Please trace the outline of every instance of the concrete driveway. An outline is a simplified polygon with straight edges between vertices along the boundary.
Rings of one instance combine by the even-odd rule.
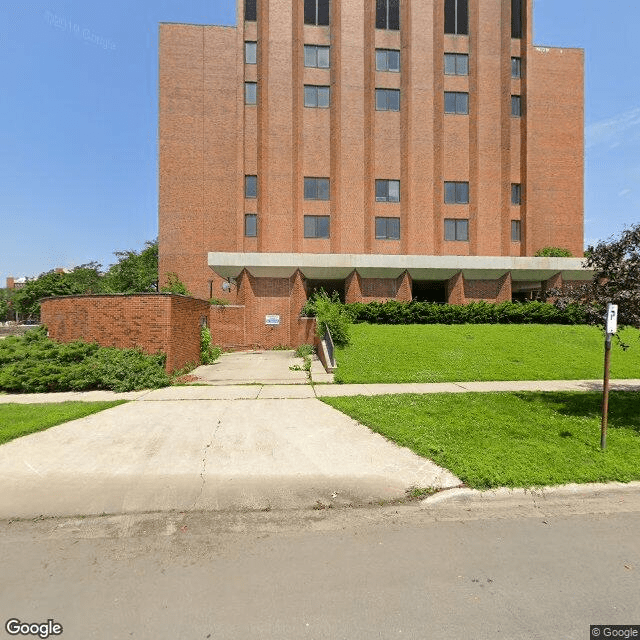
[[[0,518],[62,515],[195,510],[317,508],[402,498],[409,487],[449,487],[459,485],[459,480],[445,470],[378,435],[315,398],[290,399],[162,400],[161,390],[136,401],[9,442],[0,447]]]

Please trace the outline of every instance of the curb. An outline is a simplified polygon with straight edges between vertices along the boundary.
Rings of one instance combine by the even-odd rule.
[[[559,500],[576,497],[586,499],[600,498],[608,496],[619,496],[629,494],[640,494],[640,481],[626,483],[615,482],[611,483],[573,484],[566,485],[511,489],[506,487],[482,491],[469,488],[460,488],[446,489],[426,498],[420,502],[421,507],[428,508],[440,504],[465,505],[496,505],[504,504],[511,505],[534,504],[538,501]]]

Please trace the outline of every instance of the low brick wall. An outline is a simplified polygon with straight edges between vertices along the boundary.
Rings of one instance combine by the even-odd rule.
[[[45,299],[41,303],[41,322],[47,326],[50,338],[62,342],[69,342],[80,339],[86,341],[119,348],[138,348],[147,353],[163,352],[167,355],[166,368],[169,373],[182,368],[188,363],[200,363],[200,324],[209,317],[209,302],[174,294],[126,294],[121,295],[99,295],[69,296]]]

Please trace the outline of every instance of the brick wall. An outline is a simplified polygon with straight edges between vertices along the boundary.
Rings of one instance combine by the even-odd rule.
[[[62,342],[70,342],[77,339],[120,348],[139,348],[147,353],[165,352],[167,356],[166,369],[171,372],[181,368],[190,362],[199,363],[199,336],[201,319],[208,317],[209,305],[207,301],[170,294],[156,294],[138,295],[70,296],[43,300],[41,304],[41,322],[47,326],[50,338]]]

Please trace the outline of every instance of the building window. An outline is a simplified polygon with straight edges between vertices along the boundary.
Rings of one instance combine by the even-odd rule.
[[[454,114],[465,115],[469,113],[469,94],[465,92],[445,92],[445,114]]]
[[[511,57],[511,77],[516,79],[521,77],[521,57]]]
[[[521,242],[521,220],[511,220],[511,242]]]
[[[247,41],[245,44],[245,64],[257,64],[257,42],[253,42]]]
[[[446,181],[444,184],[444,198],[445,204],[469,204],[469,182],[452,182]]]
[[[469,221],[466,219],[444,219],[445,237],[445,241],[468,241],[469,237]]]
[[[245,175],[245,198],[257,198],[257,176],[253,175]]]
[[[522,0],[511,0],[511,38],[522,38]]]
[[[521,116],[522,114],[521,100],[521,96],[515,95],[511,95],[511,115],[517,117]]]
[[[400,91],[396,89],[375,89],[376,105],[376,110],[383,111],[400,111]]]
[[[396,50],[376,49],[376,70],[381,71],[400,72],[400,51]]]
[[[379,29],[400,30],[400,0],[376,0],[376,28]]]
[[[247,237],[257,237],[257,214],[245,214],[245,230],[244,235]]]
[[[304,63],[305,67],[324,68],[330,68],[330,47],[328,46],[304,45]]]
[[[468,0],[445,0],[445,33],[449,34],[464,35],[468,35]]]
[[[469,58],[468,54],[444,53],[444,73],[447,75],[456,75],[467,76],[469,67],[468,62]]]
[[[304,85],[304,107],[323,108],[328,108],[330,105],[330,88],[327,86]]]
[[[324,216],[304,215],[304,238],[329,238],[330,220],[330,216]]]
[[[257,0],[245,0],[245,21],[257,21]]]
[[[400,180],[388,180],[375,180],[376,198],[377,202],[400,202]]]
[[[330,200],[330,185],[329,178],[310,178],[304,177],[304,200]]]
[[[329,0],[304,0],[304,24],[313,25],[325,26],[329,25],[329,16],[330,12],[329,7]]]
[[[396,217],[375,217],[375,235],[376,239],[389,239],[396,240],[400,239],[400,218]]]
[[[255,105],[257,102],[257,82],[245,82],[245,104],[250,105]]]
[[[511,205],[521,205],[521,184],[511,184]]]

